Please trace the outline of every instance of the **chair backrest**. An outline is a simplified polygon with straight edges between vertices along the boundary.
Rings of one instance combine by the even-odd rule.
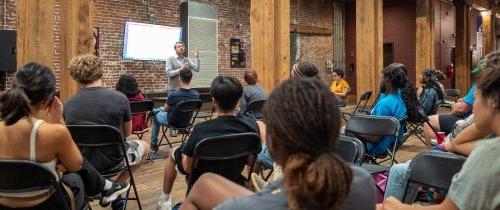
[[[415,184],[447,190],[451,184],[453,176],[461,170],[462,166],[466,160],[466,157],[457,154],[445,152],[428,151],[418,154],[411,162],[409,168],[409,175],[408,182],[405,189],[405,195],[403,199],[405,202],[410,203],[414,201],[417,188],[415,188],[408,186],[413,183]],[[406,196],[408,192],[413,196]],[[411,190],[414,192],[409,192]]]
[[[130,102],[130,106],[132,115],[146,113],[152,110],[154,106],[154,102],[150,100],[146,100],[142,101]]]
[[[71,134],[73,139],[84,157],[91,163],[103,174],[112,174],[121,170],[122,168],[113,168],[117,165],[123,165],[126,160],[124,139],[120,131],[114,127],[107,125],[66,125]],[[114,161],[110,162],[103,161],[101,158],[103,155]]]
[[[363,93],[362,93],[358,102],[354,110],[353,109],[352,115],[356,115],[358,112],[358,110],[364,110],[366,107],[368,102],[371,97],[372,93],[372,91],[367,91]]]
[[[265,99],[261,100],[256,100],[252,101],[248,104],[247,109],[246,109],[244,114],[252,114],[256,117],[254,118],[261,119],[262,117],[262,111],[266,101]]]
[[[243,158],[242,166],[244,166],[246,162],[246,157],[250,155],[254,155],[250,170],[248,171],[251,172],[257,155],[261,150],[261,143],[259,135],[255,133],[250,132],[248,133],[228,134],[228,135],[209,137],[203,139],[195,145],[193,156],[192,172],[196,171],[196,168],[201,166],[202,162],[199,161],[210,161],[208,163],[215,161],[222,161],[235,160]],[[189,177],[188,184],[190,185],[194,183],[198,177],[190,176]],[[242,171],[230,172],[231,174],[241,174]],[[212,171],[202,171],[202,173],[207,172],[214,172]],[[249,172],[248,178],[251,176]],[[224,176],[227,174],[219,174]],[[231,177],[225,177],[231,179]]]
[[[345,161],[351,163],[360,164],[362,163],[364,159],[365,153],[364,145],[363,144],[359,139],[342,135],[340,135],[336,146],[334,152]]]
[[[457,98],[460,97],[460,90],[458,89],[444,89],[444,95],[447,97],[453,98]]]
[[[0,197],[13,198],[32,198],[46,194],[47,197],[54,193],[59,182],[55,174],[39,163],[33,161],[23,160],[0,160]]]
[[[189,100],[185,101],[182,101],[176,104],[169,112],[170,113],[171,112],[172,114],[168,120],[170,125],[175,127],[182,128],[194,123],[194,119],[193,116],[196,116],[200,110],[203,103],[201,100]]]

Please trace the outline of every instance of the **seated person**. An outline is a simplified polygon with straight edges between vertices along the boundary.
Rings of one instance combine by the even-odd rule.
[[[297,63],[292,66],[291,77],[294,78],[315,78],[319,79],[319,75],[318,77],[319,72],[315,66],[313,64],[305,62],[300,62],[298,63]]]
[[[179,71],[180,83],[180,88],[175,90],[169,94],[166,102],[163,107],[153,109],[153,115],[151,135],[151,146],[155,151],[158,147],[158,135],[161,125],[165,125],[169,124],[174,125],[180,127],[184,127],[191,121],[192,114],[181,115],[177,115],[177,119],[172,119],[173,114],[172,110],[178,103],[182,101],[195,100],[199,100],[199,95],[198,91],[191,89],[190,82],[193,76],[192,72],[188,69],[183,69]],[[173,132],[171,136],[176,136]]]
[[[138,84],[135,78],[132,74],[124,74],[120,76],[120,77],[116,85],[116,90],[125,94],[130,102],[139,102],[144,101],[145,97],[144,95],[138,87]],[[132,115],[132,132],[140,132],[145,131],[148,127],[146,120],[146,113],[140,114]]]
[[[421,82],[420,80],[421,86],[417,90],[417,96],[420,102],[420,105],[426,114],[429,115],[435,114],[438,110],[434,110],[438,101],[444,100],[444,94],[442,89],[441,89],[438,77],[439,77],[439,73],[433,69],[425,69],[422,75]]]
[[[67,125],[108,125],[114,127],[120,131],[125,140],[131,133],[131,114],[129,102],[126,96],[120,92],[108,89],[102,85],[103,65],[102,61],[97,57],[90,54],[74,57],[71,62],[68,69],[71,76],[82,88],[78,93],[67,100],[64,106],[64,119]],[[112,148],[88,149],[84,153],[85,157],[101,172],[106,172],[119,170],[125,166],[125,161],[121,152],[121,148],[112,146]],[[149,152],[149,146],[147,142],[140,140],[130,140],[125,142],[126,154],[132,167],[132,171],[135,171],[144,160]],[[115,180],[126,181],[129,177],[127,171],[122,171]]]
[[[248,104],[253,101],[266,99],[266,95],[264,90],[261,86],[257,84],[258,78],[256,72],[252,70],[246,70],[244,74],[244,79],[248,86],[244,87],[243,92],[243,94],[240,100],[240,113],[244,113],[247,109]]]
[[[459,172],[454,176],[447,196],[441,204],[437,205],[421,207],[403,204],[394,197],[387,198],[378,208],[385,210],[427,210],[475,210],[484,209],[495,210],[500,208],[500,182],[498,182],[498,174],[500,174],[500,160],[498,156],[500,149],[500,137],[492,139],[482,140],[474,145],[474,148]],[[468,127],[465,131],[470,128],[492,132],[497,136],[500,136],[500,88],[500,53],[496,52],[487,56],[487,60],[483,66],[481,66],[482,75],[477,84],[473,109],[475,121],[475,125]],[[457,139],[451,143],[458,142]]]
[[[345,99],[350,88],[350,87],[346,80],[344,80],[344,72],[342,69],[336,68],[338,69],[334,69],[332,73],[332,77],[333,81],[330,88],[332,92],[340,98]]]
[[[455,123],[459,120],[466,118],[467,116],[471,114],[472,106],[474,102],[474,93],[476,89],[476,85],[473,84],[464,98],[458,99],[457,103],[452,105],[452,110],[448,114],[444,114],[436,115],[429,116],[429,121],[432,127],[437,131],[441,131],[447,134],[451,132],[455,126]],[[424,124],[424,135],[427,141],[429,141],[429,139],[436,138],[435,134],[429,126],[428,124]],[[482,60],[471,72],[473,81],[479,76],[480,68],[484,63]]]
[[[442,144],[438,146],[442,152],[443,151],[454,152],[462,155],[469,156],[472,151],[478,140],[485,138],[492,133],[488,131],[483,129],[482,130],[478,129],[476,125],[474,123],[468,124],[468,126],[464,128],[454,137],[452,141],[450,141],[451,133],[446,139],[447,142]],[[406,161],[408,162],[393,165],[390,170],[385,195],[386,198],[392,196],[400,200],[402,200],[404,194],[404,190],[408,179],[409,171],[409,166],[411,161]]]
[[[381,87],[380,93],[381,93],[377,103],[372,110],[370,114],[377,116],[388,116],[393,117],[399,120],[403,119],[406,116],[410,120],[416,120],[419,118],[417,106],[415,105],[416,97],[415,90],[412,85],[408,80],[405,73],[406,69],[405,65],[398,63],[393,63],[385,68],[382,73],[380,88]],[[388,148],[392,148],[393,144],[393,137],[367,136],[363,135],[361,138],[368,141],[366,144],[367,148],[367,153],[371,155],[384,155]],[[397,141],[400,141],[406,129],[399,129],[399,133],[397,137]],[[403,124],[401,127],[404,128]]]
[[[340,112],[336,99],[327,86],[321,80],[300,78],[286,81],[276,88],[270,96],[265,106],[264,112],[267,128],[267,142],[271,153],[276,162],[284,168],[283,178],[270,183],[260,191],[255,193],[220,176],[210,173],[204,174],[194,186],[186,199],[182,204],[181,209],[272,209],[276,210],[295,209],[339,209],[366,210],[375,209],[375,188],[372,178],[365,170],[357,166],[349,166],[333,152],[339,136],[340,122]]]
[[[212,81],[210,92],[216,107],[217,118],[202,122],[195,125],[191,135],[185,143],[179,147],[175,147],[170,149],[168,154],[170,154],[167,159],[164,174],[163,193],[158,204],[158,209],[161,210],[171,209],[171,199],[170,194],[178,171],[183,175],[192,174],[195,180],[203,173],[207,171],[215,171],[235,181],[239,178],[244,167],[247,159],[226,161],[221,162],[217,161],[213,161],[209,163],[205,162],[203,168],[199,168],[195,171],[190,171],[193,163],[193,154],[195,145],[201,140],[208,137],[249,132],[259,133],[258,125],[254,119],[241,115],[237,116],[234,110],[242,94],[243,89],[239,81],[235,78],[224,76],[218,76]],[[229,150],[232,145],[227,145]],[[200,160],[199,164],[204,163]]]
[[[75,204],[77,209],[82,209],[85,205],[85,194],[90,196],[102,193],[102,203],[106,204],[116,199],[118,195],[125,193],[131,185],[127,183],[112,183],[101,176],[97,170],[82,157],[62,119],[62,106],[60,101],[55,95],[56,78],[51,69],[36,63],[30,63],[21,67],[16,73],[12,88],[2,95],[0,99],[0,128],[4,135],[0,135],[0,159],[19,160],[28,160],[35,161],[45,166],[72,188],[77,188],[79,192],[75,196]],[[21,208],[37,206],[38,209],[69,209],[68,205],[65,200],[61,200],[62,188],[57,188],[53,194],[31,199],[20,199],[0,198],[0,209]],[[37,118],[35,113],[47,111],[48,115],[47,122]],[[9,173],[4,170],[0,173]],[[33,133],[37,134],[30,137]]]

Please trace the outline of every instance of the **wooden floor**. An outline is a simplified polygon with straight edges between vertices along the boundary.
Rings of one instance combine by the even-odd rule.
[[[153,163],[149,162],[144,164],[134,173],[134,177],[136,180],[139,195],[143,209],[147,210],[151,210],[155,209],[160,196],[162,193],[163,176],[165,159],[157,159]],[[411,159],[417,154],[425,150],[425,145],[413,136],[411,136],[400,149],[397,154],[396,159],[401,162]],[[186,184],[183,176],[178,176],[175,182],[172,193],[173,198],[172,199],[173,203],[181,202],[184,198],[186,193]],[[111,207],[103,208],[99,206],[98,202],[91,202],[92,209],[111,209]],[[135,201],[129,201],[128,204],[127,209],[138,209]],[[144,135],[143,140],[150,141],[150,134],[148,133]],[[165,153],[169,146],[164,146],[159,148]],[[132,135],[129,139],[136,139],[138,138]],[[347,107],[342,110],[348,110],[353,107]],[[177,137],[172,139],[177,141],[181,137]]]

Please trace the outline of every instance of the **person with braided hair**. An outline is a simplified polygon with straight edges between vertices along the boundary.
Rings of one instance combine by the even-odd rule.
[[[377,209],[384,210],[496,210],[500,209],[500,183],[498,179],[500,172],[500,160],[497,155],[500,154],[500,111],[500,52],[495,52],[487,56],[487,60],[481,67],[481,73],[474,96],[473,110],[475,121],[471,128],[483,132],[493,132],[497,138],[481,140],[474,144],[472,152],[465,162],[460,171],[453,177],[449,191],[447,196],[441,204],[428,206],[412,206],[403,204],[394,197],[387,198]],[[477,139],[468,139],[467,142],[471,143]]]
[[[296,78],[285,81],[273,91],[265,105],[263,114],[266,125],[266,141],[273,158],[284,170],[283,178],[270,183],[256,194],[220,176],[209,173],[204,174],[195,184],[180,209],[214,209],[218,210],[235,209],[266,209],[281,210],[290,209],[294,210],[305,209],[311,210],[322,209],[358,209],[369,210],[375,208],[375,191],[373,182],[370,175],[362,169],[356,166],[349,166],[333,152],[338,140],[340,127],[340,113],[335,96],[323,82],[317,79]]]
[[[411,121],[419,121],[418,106],[418,100],[412,83],[408,79],[406,75],[407,69],[405,65],[400,63],[393,63],[388,66],[382,71],[380,87],[380,95],[378,100],[371,112],[372,115],[379,116],[388,116],[393,117],[399,120],[403,119],[405,117]],[[362,139],[367,141],[367,152],[372,155],[384,155],[393,142],[391,137],[371,136],[364,136],[363,134]],[[401,140],[406,129],[400,129],[398,134],[397,141]],[[404,128],[403,124],[401,127]]]
[[[437,110],[434,109],[436,104],[444,99],[444,95],[443,91],[440,86],[439,79],[439,74],[436,70],[432,69],[425,69],[422,75],[422,78],[420,82],[421,86],[417,90],[417,95],[419,98],[420,103],[422,108],[427,115],[432,115],[437,113]]]

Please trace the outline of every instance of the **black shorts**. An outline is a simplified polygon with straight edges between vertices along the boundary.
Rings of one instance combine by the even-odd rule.
[[[459,120],[463,119],[455,115],[448,114],[446,115],[438,115],[438,119],[440,128],[443,133],[444,131],[446,135],[452,132],[455,127],[455,123]]]
[[[176,170],[180,173],[184,175],[188,175],[189,173],[186,172],[183,167],[182,160],[182,149],[183,148],[179,147],[173,152],[173,157],[176,168]]]

